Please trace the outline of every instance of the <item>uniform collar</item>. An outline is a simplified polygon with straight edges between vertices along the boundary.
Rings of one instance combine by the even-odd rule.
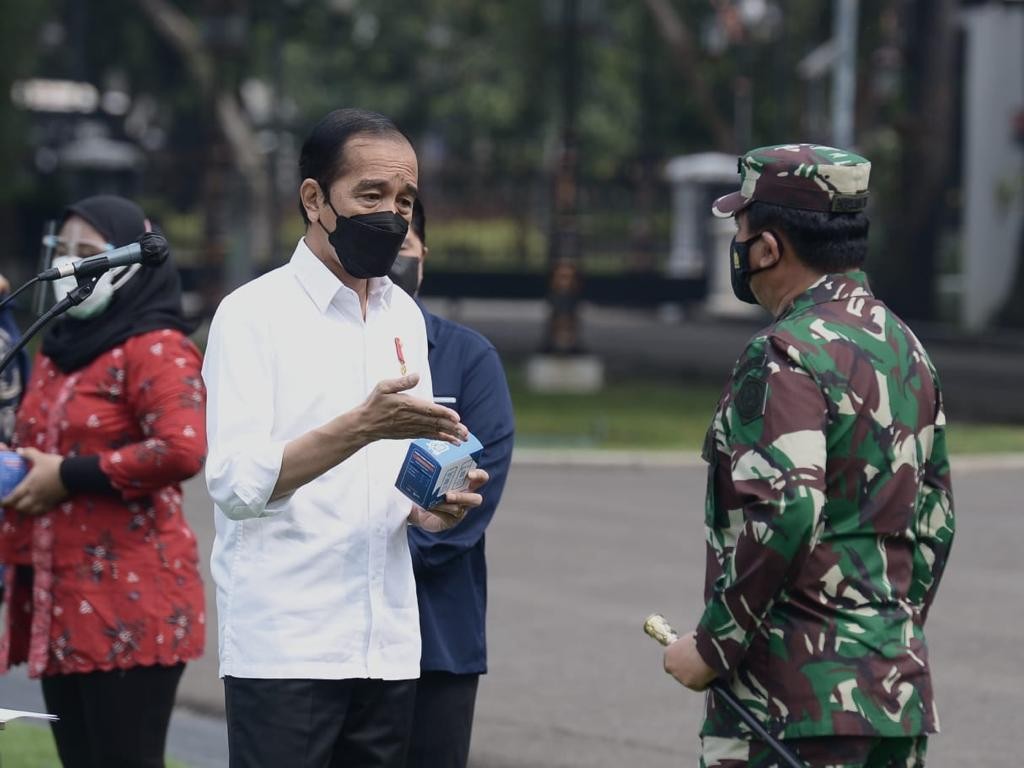
[[[426,308],[418,296],[413,298],[423,315],[425,323],[428,345],[428,349],[434,348],[437,342],[439,319]]]
[[[867,275],[860,269],[847,272],[826,274],[821,277],[805,291],[796,297],[787,309],[781,313],[778,319],[800,312],[810,307],[820,304],[837,301],[844,301],[856,297],[872,297],[873,293],[869,287]]]
[[[325,313],[327,309],[336,299],[341,302],[357,298],[355,292],[342,283],[311,250],[306,243],[304,238],[300,238],[291,258],[290,263],[297,279],[320,313]],[[386,306],[390,305],[394,285],[388,277],[372,278],[368,281],[368,300],[373,301],[378,300]]]

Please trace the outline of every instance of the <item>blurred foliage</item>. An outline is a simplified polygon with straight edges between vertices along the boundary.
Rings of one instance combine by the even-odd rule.
[[[4,53],[0,60],[0,99],[0,168],[12,171],[4,174],[5,183],[0,188],[0,200],[9,200],[26,193],[26,187],[31,181],[22,164],[26,135],[29,129],[29,120],[25,113],[14,110],[10,100],[6,95],[11,93],[12,86],[16,80],[29,76],[35,71],[38,51],[35,42],[35,36],[47,14],[45,4],[27,4],[18,0],[0,0],[0,48]]]
[[[487,219],[453,219],[431,223],[429,233],[430,265],[455,270],[464,269],[485,271],[489,269],[501,270],[518,268],[530,271],[540,271],[546,267],[546,234],[539,229],[531,226],[524,230],[509,218],[491,218]]]
[[[29,75],[87,80],[101,89],[125,87],[134,109],[124,118],[99,114],[113,137],[143,144],[148,165],[130,194],[140,195],[170,234],[183,261],[215,266],[244,250],[255,216],[271,215],[282,261],[300,230],[294,208],[298,146],[311,125],[327,111],[347,104],[388,113],[410,136],[418,148],[436,258],[513,268],[543,265],[551,220],[551,182],[561,136],[565,47],[560,27],[562,0],[275,0],[167,0],[194,23],[214,67],[216,86],[237,98],[262,147],[276,190],[271,214],[253,210],[210,98],[140,4],[113,0],[0,0],[0,40],[5,46],[1,85]],[[577,145],[581,188],[611,193],[582,195],[580,226],[589,269],[662,264],[669,244],[670,193],[660,169],[674,155],[708,150],[713,145],[707,120],[645,3],[638,0],[580,0]],[[700,77],[710,85],[715,107],[731,123],[741,113],[736,96],[749,87],[751,124],[736,126],[737,141],[753,146],[796,140],[824,141],[828,122],[812,86],[795,74],[801,60],[830,37],[830,3],[776,0],[783,23],[747,28],[715,48],[716,4],[703,0],[671,0],[699,50]],[[863,151],[874,159],[875,269],[884,272],[893,262],[888,246],[898,198],[908,100],[903,85],[901,47],[913,30],[899,26],[904,0],[861,0],[857,131]],[[44,208],[52,216],[54,201],[92,189],[95,181],[34,169],[41,118],[28,116],[0,98],[0,163],[9,182],[0,193],[0,216],[18,214],[35,233]],[[35,249],[26,241],[13,245],[19,251]]]
[[[313,121],[338,105],[359,105],[389,114],[415,139],[431,137],[444,143],[446,167],[472,169],[479,174],[533,174],[549,160],[560,113],[559,0],[422,0],[413,6],[396,0],[175,0],[174,4],[196,21],[211,47],[231,54],[218,59],[218,78],[237,87],[254,78],[281,85],[285,126],[301,136]],[[623,175],[631,161],[644,153],[663,157],[707,148],[709,140],[701,119],[642,3],[623,0],[583,3],[579,42],[581,59],[579,137],[585,177],[610,178]],[[134,97],[154,96],[170,135],[166,154],[180,157],[204,142],[205,106],[177,57],[156,34],[142,11],[117,0],[37,0],[25,14],[23,4],[3,0],[4,32],[27,54],[6,59],[19,62],[20,74],[79,77],[101,85],[115,75],[127,78]],[[732,111],[732,81],[741,75],[755,79],[753,144],[781,141],[798,134],[801,115],[800,85],[792,73],[798,60],[828,36],[827,4],[783,2],[786,22],[772,42],[751,41],[706,58],[703,76],[713,82],[724,112]],[[698,35],[713,17],[707,0],[683,0],[676,5]],[[42,23],[62,23],[67,38],[56,46],[39,43]],[[865,0],[862,13],[868,27],[862,47],[871,47],[871,19],[884,0]],[[178,183],[203,169],[175,164]],[[78,53],[76,34],[86,42]]]

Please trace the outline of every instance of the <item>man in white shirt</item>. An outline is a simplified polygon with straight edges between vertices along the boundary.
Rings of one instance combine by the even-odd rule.
[[[347,109],[330,112],[311,132],[300,153],[300,210],[308,227],[288,263],[226,296],[213,319],[203,373],[208,390],[208,487],[216,505],[216,537],[211,565],[217,589],[221,675],[224,680],[231,767],[403,767],[408,746],[420,654],[417,601],[406,531],[408,523],[435,532],[452,526],[483,499],[474,491],[487,479],[485,471],[474,471],[469,492],[448,494],[447,502],[429,511],[414,506],[393,487],[410,438],[423,437],[459,442],[468,434],[454,411],[433,403],[424,322],[416,303],[385,277],[403,242],[416,195],[417,163],[413,148],[390,120],[376,113]]]

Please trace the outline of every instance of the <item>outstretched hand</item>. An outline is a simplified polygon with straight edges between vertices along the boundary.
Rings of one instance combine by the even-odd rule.
[[[418,373],[395,379],[390,379],[379,382],[361,407],[362,411],[360,421],[371,440],[388,439],[412,439],[423,438],[441,440],[456,444],[463,442],[468,435],[468,430],[461,424],[459,415],[451,409],[405,393],[419,383]]]

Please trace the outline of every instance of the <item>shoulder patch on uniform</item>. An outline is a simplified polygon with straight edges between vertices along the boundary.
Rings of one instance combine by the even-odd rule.
[[[758,349],[748,349],[746,354],[750,355],[744,359],[737,365],[734,375],[734,380],[740,380],[749,373],[763,369],[767,363],[768,353],[766,348],[762,347]]]
[[[733,400],[736,409],[741,421],[745,425],[763,416],[765,412],[767,396],[767,381],[766,372],[749,374],[739,388]]]

